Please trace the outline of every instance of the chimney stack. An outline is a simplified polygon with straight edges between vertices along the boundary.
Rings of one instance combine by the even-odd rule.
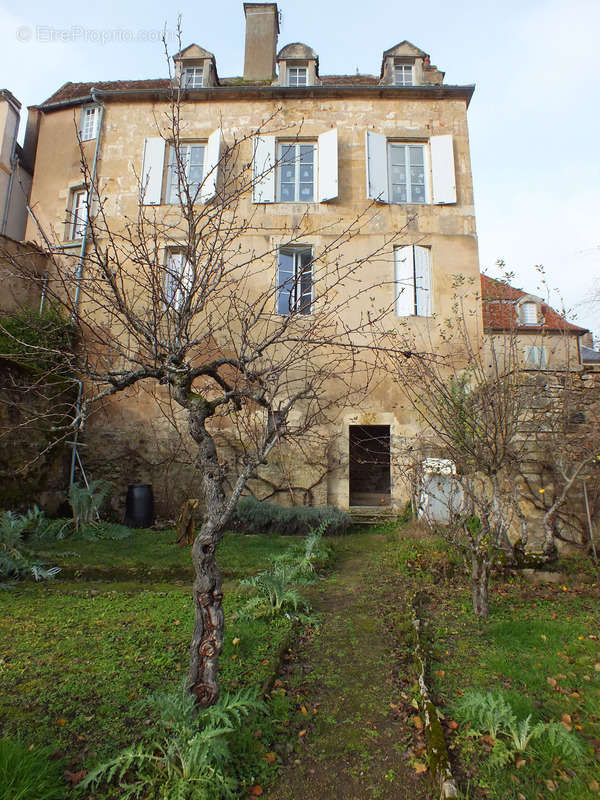
[[[277,42],[279,31],[279,19],[277,3],[244,3],[244,10],[246,21],[244,79],[251,81],[272,81],[275,77]]]

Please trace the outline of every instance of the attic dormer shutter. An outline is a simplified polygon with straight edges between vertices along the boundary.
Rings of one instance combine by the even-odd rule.
[[[140,198],[140,203],[144,205],[157,205],[161,203],[162,186],[165,149],[165,140],[161,137],[145,138],[142,170],[141,175]]]
[[[221,155],[222,137],[222,132],[219,128],[209,136],[207,145],[205,151],[203,181],[200,191],[200,202],[206,202],[212,198],[216,193],[219,167]]]
[[[387,140],[384,135],[370,131],[366,131],[366,150],[367,188],[367,197],[382,203],[389,203],[388,180],[387,153]]]
[[[430,248],[416,245],[414,247],[414,271],[415,291],[416,313],[420,316],[431,316],[431,277]]]
[[[452,135],[431,136],[430,143],[432,176],[433,194],[433,204],[451,204],[456,203],[456,188],[453,140]]]
[[[333,129],[323,133],[318,136],[318,202],[324,202],[334,199],[338,197],[338,138],[337,129]]]
[[[259,203],[275,202],[275,164],[276,160],[275,151],[276,144],[274,136],[255,136],[254,141],[253,172],[254,185],[253,183],[253,202]]]

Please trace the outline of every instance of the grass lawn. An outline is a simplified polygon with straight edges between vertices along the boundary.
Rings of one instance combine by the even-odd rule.
[[[189,548],[178,548],[172,532],[158,533],[141,531],[122,541],[84,541],[73,539],[57,542],[42,542],[36,548],[49,563],[66,567],[77,563],[78,574],[65,578],[62,572],[55,581],[39,583],[24,582],[0,594],[0,736],[21,736],[28,745],[52,744],[72,771],[111,754],[139,739],[151,721],[139,701],[153,691],[176,686],[186,672],[193,618]],[[232,615],[242,599],[233,580],[266,567],[297,540],[275,536],[248,536],[227,534],[219,550],[219,562],[229,579],[225,598],[226,636],[220,674],[223,688],[259,687],[274,675],[282,646],[289,640],[293,623],[288,618],[235,622]],[[269,745],[267,736],[251,740],[258,750]],[[177,580],[168,579],[173,570]]]
[[[490,619],[478,622],[472,615],[469,584],[457,556],[447,550],[443,541],[409,539],[401,533],[396,554],[398,568],[416,588],[425,587],[430,598],[428,612],[430,616],[429,633],[433,655],[430,684],[447,718],[459,719],[459,700],[468,690],[501,691],[520,720],[531,714],[532,721],[556,721],[579,737],[585,752],[577,764],[559,757],[541,742],[532,741],[521,757],[513,758],[503,768],[489,768],[489,758],[495,744],[468,733],[468,726],[462,723],[456,732],[448,731],[465,797],[525,800],[553,797],[577,800],[600,797],[600,581],[588,561],[586,573],[575,571],[571,560],[560,582],[535,586],[520,577],[494,576],[490,597]]]

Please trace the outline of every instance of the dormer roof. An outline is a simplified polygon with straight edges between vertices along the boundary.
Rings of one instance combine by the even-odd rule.
[[[297,42],[285,45],[279,52],[276,61],[285,60],[317,60],[317,55],[314,50],[304,43]]]
[[[174,61],[192,59],[196,60],[210,59],[214,61],[215,58],[213,54],[196,44],[192,43],[173,56]]]
[[[397,57],[403,57],[428,58],[428,54],[418,48],[410,42],[404,39],[403,41],[394,46],[383,53],[383,58],[392,56]]]

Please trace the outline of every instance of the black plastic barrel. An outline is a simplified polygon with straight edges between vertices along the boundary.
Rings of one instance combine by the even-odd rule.
[[[152,486],[149,484],[135,484],[128,486],[126,498],[125,524],[130,527],[137,528],[149,527],[153,524],[154,518],[153,495]]]

